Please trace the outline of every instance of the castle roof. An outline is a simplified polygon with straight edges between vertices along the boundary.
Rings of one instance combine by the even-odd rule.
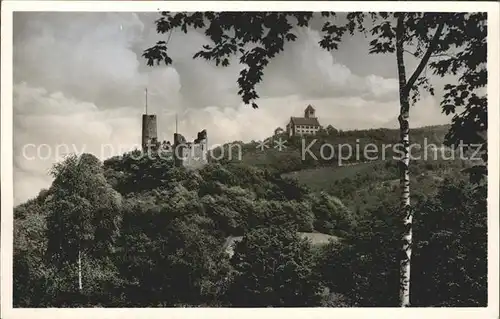
[[[305,110],[306,111],[312,111],[310,110],[314,111],[315,109],[310,105],[308,105]]]
[[[291,117],[290,122],[294,125],[301,125],[316,126],[320,126],[320,124],[317,118],[313,118],[297,117]]]

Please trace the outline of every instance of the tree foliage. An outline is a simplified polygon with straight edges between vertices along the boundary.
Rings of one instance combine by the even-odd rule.
[[[447,179],[442,184],[437,195],[418,203],[415,208],[414,242],[411,291],[411,305],[419,307],[484,307],[487,303],[487,226],[486,189],[463,181]],[[400,217],[397,205],[382,204],[361,221],[352,234],[341,243],[333,242],[322,248],[317,266],[323,282],[331,290],[344,294],[351,302],[353,306],[369,306],[390,307],[397,306],[399,237],[402,230],[399,221]]]
[[[131,202],[125,212],[119,248],[120,271],[125,281],[124,293],[128,302],[139,306],[174,306],[178,304],[197,304],[210,301],[216,291],[217,280],[224,271],[224,256],[220,249],[221,243],[220,238],[216,237],[212,221],[206,217],[199,215],[185,206],[176,208],[169,205],[163,205],[159,208],[154,206],[146,206]]]
[[[380,196],[354,210],[340,198],[356,198],[362,202],[376,190],[359,191],[368,183],[363,173],[338,177],[341,182],[326,193],[315,192],[297,182],[246,164],[211,164],[198,171],[189,171],[162,164],[165,170],[157,179],[165,179],[154,190],[143,183],[134,193],[129,185],[137,172],[127,157],[109,159],[102,167],[91,157],[86,161],[65,161],[50,188],[31,200],[15,209],[14,250],[14,305],[25,307],[67,307],[90,306],[136,307],[183,306],[299,306],[324,305],[324,298],[328,299],[328,306],[389,306],[396,305],[398,236],[399,216],[394,202],[384,202],[392,196],[382,188],[377,192]],[[413,304],[425,306],[450,305],[484,305],[486,298],[486,227],[485,188],[473,188],[471,184],[455,180],[446,180],[437,195],[426,189],[416,208],[415,243],[412,291]],[[99,218],[111,216],[115,196],[123,198],[118,206],[117,232],[111,237],[97,235],[97,225],[91,217],[98,216],[101,207],[108,207]],[[82,232],[88,240],[87,253],[83,261],[84,290],[79,294],[76,283],[77,271],[72,250]],[[340,236],[341,240],[323,248],[308,243],[297,236],[296,231],[320,231]],[[245,236],[231,261],[223,249],[227,236]],[[442,169],[460,171],[447,161],[428,167],[423,162],[414,173],[431,172],[443,164]],[[396,167],[381,165],[370,169],[373,183],[384,181],[384,172]],[[85,209],[88,229],[69,224],[82,217],[76,214]],[[63,248],[53,258],[45,259],[51,241]],[[107,180],[124,195],[109,192],[108,186],[99,183]],[[144,164],[144,175],[151,174],[158,168]],[[81,183],[71,192],[71,182],[79,178]],[[65,234],[68,243],[57,240],[56,234]],[[68,222],[59,224],[55,215]],[[353,186],[347,189],[347,179]],[[95,203],[86,207],[85,201]]]
[[[451,307],[463,306],[474,307],[479,307],[487,305],[487,262],[488,258],[487,235],[487,188],[483,185],[479,187],[463,182],[458,182],[447,179],[436,196],[420,203],[417,210],[418,218],[414,229],[417,245],[415,250],[413,275],[415,284],[413,304],[417,305],[427,305]]]
[[[230,291],[231,305],[243,307],[282,307],[287,306],[302,307],[319,305],[320,299],[320,285],[313,271],[313,256],[309,242],[300,238],[293,228],[271,226],[263,228],[257,228],[247,233],[243,238],[241,242],[237,243],[231,262],[236,273]]]
[[[49,211],[47,219],[48,244],[47,251],[48,257],[59,259],[59,262],[74,262],[80,249],[98,256],[106,253],[117,234],[121,197],[107,182],[103,174],[100,161],[92,155],[84,154],[79,157],[71,156],[64,161],[55,165],[52,171],[54,181],[50,190],[50,199],[47,203]]]

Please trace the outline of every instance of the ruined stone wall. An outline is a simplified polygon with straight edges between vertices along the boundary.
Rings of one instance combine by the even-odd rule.
[[[184,165],[184,161],[186,149],[187,146],[185,138],[180,134],[176,133],[174,133],[173,151],[174,163],[175,166],[179,167]]]
[[[207,164],[206,144],[206,140],[191,144],[186,150],[185,154],[186,154],[184,162],[184,167],[195,168],[200,168]]]
[[[208,163],[207,154],[207,142],[206,138],[198,140],[198,138],[195,143],[187,143],[185,139],[181,134],[175,133],[174,136],[174,143],[173,147],[174,157],[174,164],[179,167],[182,166],[189,168],[200,168]]]

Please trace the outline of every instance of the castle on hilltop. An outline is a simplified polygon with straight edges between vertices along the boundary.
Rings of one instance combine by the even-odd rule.
[[[291,117],[289,122],[286,127],[286,131],[289,136],[306,135],[314,135],[322,128],[315,114],[315,109],[309,104],[304,111],[304,117]]]
[[[187,142],[184,136],[177,132],[177,118],[176,121],[176,131],[173,137],[173,145],[168,141],[159,142],[157,135],[157,118],[155,114],[147,114],[147,97],[146,95],[146,113],[142,115],[142,134],[141,143],[143,152],[156,151],[160,150],[164,153],[170,153],[173,159],[174,165],[178,167],[182,166],[189,168],[198,168],[202,167],[208,163],[207,152],[207,132],[205,129],[197,133],[197,138],[192,142]]]

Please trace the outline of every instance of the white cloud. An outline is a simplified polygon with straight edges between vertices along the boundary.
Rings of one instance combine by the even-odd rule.
[[[140,110],[129,108],[110,109],[100,110],[94,104],[79,101],[66,97],[61,93],[50,93],[43,89],[31,88],[26,84],[14,85],[14,177],[15,183],[14,188],[15,202],[18,203],[34,195],[39,191],[40,185],[47,187],[51,180],[47,173],[53,163],[62,159],[65,154],[88,152],[100,155],[103,145],[109,144],[117,146],[124,145],[131,146],[139,142],[136,132],[140,130]]]
[[[361,96],[367,100],[397,100],[397,79],[390,79],[375,75],[361,76],[352,73],[348,67],[338,62],[335,58],[336,51],[329,52],[321,48],[319,44],[321,36],[318,31],[307,28],[301,28],[295,32],[298,36],[296,41],[286,43],[285,51],[271,62],[264,76],[264,81],[261,86],[265,96],[280,96],[292,94],[299,94],[305,98],[352,97]]]

